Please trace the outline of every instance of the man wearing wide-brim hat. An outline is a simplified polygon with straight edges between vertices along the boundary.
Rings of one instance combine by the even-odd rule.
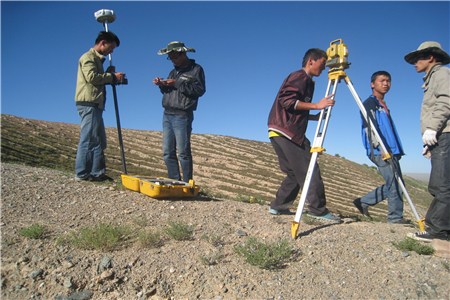
[[[405,55],[405,59],[408,63],[413,64],[418,72],[425,72],[424,83],[422,87],[424,90],[424,96],[421,111],[421,126],[422,138],[424,145],[424,149],[423,153],[427,157],[431,156],[431,163],[432,167],[430,177],[428,189],[430,193],[434,198],[426,214],[425,221],[427,227],[425,231],[409,235],[420,241],[430,242],[434,239],[439,239],[446,240],[450,233],[450,68],[442,66],[450,63],[450,57],[442,48],[440,44],[436,42],[429,41],[421,44],[418,49]]]
[[[177,180],[181,180],[180,165],[183,175],[183,181],[188,182],[193,178],[193,164],[190,139],[192,130],[192,124],[194,117],[193,113],[197,108],[198,100],[206,91],[204,69],[192,59],[187,56],[186,52],[196,52],[193,48],[186,47],[183,42],[175,41],[168,44],[167,47],[158,51],[158,55],[168,55],[167,59],[173,63],[174,68],[169,74],[167,80],[157,77],[152,82],[159,87],[163,95],[162,104],[164,108],[163,121],[163,139],[162,143],[163,153],[163,157],[168,170],[168,177]]]

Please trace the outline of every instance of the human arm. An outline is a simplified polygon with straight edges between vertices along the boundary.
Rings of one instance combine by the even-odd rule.
[[[107,84],[113,82],[114,78],[113,73],[107,72],[103,72],[102,62],[98,59],[87,56],[83,56],[79,62],[81,71],[86,81],[87,82],[93,85],[100,85]]]
[[[447,68],[442,68],[432,75],[432,82],[428,88],[431,89],[431,93],[425,92],[425,96],[430,95],[428,99],[423,103],[431,101],[427,100],[431,98],[435,100],[432,106],[432,109],[430,117],[427,121],[426,125],[426,129],[423,134],[422,138],[424,145],[433,145],[437,143],[437,132],[441,131],[445,127],[446,127],[450,118],[450,70]]]
[[[310,103],[306,102],[298,101],[296,106],[295,109],[298,110],[321,110],[325,108],[330,106],[334,106],[336,100],[332,99],[331,98],[335,95],[333,94],[322,99],[322,100],[317,103]]]

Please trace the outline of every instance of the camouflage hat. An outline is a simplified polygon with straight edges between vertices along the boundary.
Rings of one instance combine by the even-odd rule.
[[[424,54],[427,53],[441,57],[442,62],[443,66],[450,63],[450,56],[444,51],[439,43],[432,41],[428,41],[423,43],[422,43],[416,51],[413,51],[405,55],[405,57],[404,57],[407,62],[411,64],[415,64],[417,56],[418,57],[419,57]]]
[[[174,41],[170,43],[169,43],[166,48],[164,48],[158,51],[157,55],[162,55],[167,54],[173,51],[180,52],[194,52],[196,51],[192,48],[190,48],[185,46],[184,43],[178,41]]]

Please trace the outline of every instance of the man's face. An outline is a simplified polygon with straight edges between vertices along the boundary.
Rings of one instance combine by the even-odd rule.
[[[431,65],[430,63],[430,59],[429,57],[425,57],[421,56],[423,57],[417,57],[415,62],[414,65],[418,73],[425,72],[429,69]]]
[[[101,43],[101,47],[99,52],[103,55],[106,56],[112,53],[113,53],[113,51],[117,46],[116,42],[110,42],[102,41]]]
[[[182,65],[186,56],[185,52],[177,52],[173,51],[175,52],[170,52],[168,55],[169,60],[171,60],[174,65],[174,66],[178,66]]]
[[[389,77],[385,75],[380,75],[376,77],[375,81],[371,83],[371,88],[372,86],[373,91],[383,95],[387,93],[390,89],[391,85],[391,81]]]
[[[310,73],[311,76],[316,76],[316,77],[320,76],[320,75],[325,68],[326,60],[328,60],[324,57],[321,58],[317,60],[313,60],[311,57],[310,60],[311,64]]]

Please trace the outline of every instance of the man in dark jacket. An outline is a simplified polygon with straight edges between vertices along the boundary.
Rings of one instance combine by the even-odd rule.
[[[363,103],[368,117],[372,122],[374,128],[370,128],[365,120],[362,116],[362,134],[363,144],[369,158],[378,168],[386,183],[373,190],[361,198],[357,198],[353,202],[357,209],[364,215],[370,218],[368,207],[375,205],[387,198],[389,208],[388,213],[387,222],[391,224],[409,225],[410,223],[403,219],[403,193],[395,176],[394,169],[401,180],[402,174],[399,161],[404,154],[401,142],[385,100],[385,94],[390,90],[391,84],[391,75],[385,71],[379,71],[372,74],[371,81],[372,95]],[[388,162],[383,159],[379,144],[372,131],[376,130],[384,145],[392,155],[391,159]]]
[[[205,80],[205,75],[202,67],[193,60],[188,58],[186,52],[195,52],[195,50],[186,46],[181,42],[175,41],[168,44],[166,48],[161,49],[158,53],[160,55],[168,54],[168,60],[171,60],[175,68],[169,74],[168,79],[164,80],[157,76],[152,82],[159,87],[163,95],[162,104],[164,108],[163,121],[163,157],[168,170],[168,177],[177,180],[181,180],[178,159],[179,159],[183,175],[183,181],[188,182],[193,178],[193,164],[190,139],[192,130],[192,124],[194,117],[193,111],[197,109],[198,98],[202,96],[206,91]]]
[[[317,103],[312,103],[315,83],[312,77],[319,76],[324,69],[327,58],[326,52],[320,49],[314,48],[307,51],[303,59],[301,70],[291,73],[284,81],[277,95],[269,115],[268,122],[269,137],[272,145],[278,156],[280,168],[287,175],[282,182],[275,199],[271,203],[269,213],[276,215],[290,213],[289,208],[297,197],[299,191],[303,186],[311,159],[310,142],[305,136],[308,120],[318,120],[318,115],[310,115],[310,110],[321,110],[335,104],[334,100],[330,98],[334,95],[329,95]],[[340,217],[328,211],[326,204],[325,191],[318,164],[316,163],[307,197],[309,211],[308,216],[332,222],[340,222]]]

